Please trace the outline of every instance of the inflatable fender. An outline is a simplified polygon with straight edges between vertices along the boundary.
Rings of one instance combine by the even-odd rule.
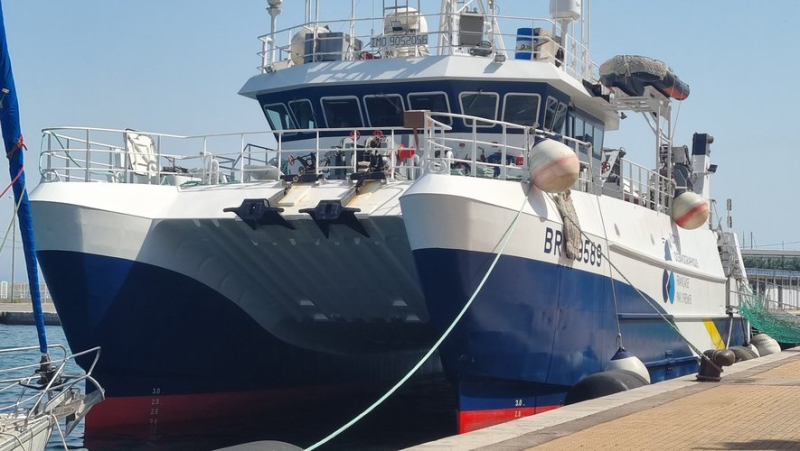
[[[606,368],[606,371],[613,370],[625,370],[633,372],[637,374],[647,381],[648,385],[651,381],[649,372],[643,362],[637,357],[626,350],[622,347],[620,347],[611,359]]]
[[[777,341],[768,335],[763,333],[760,333],[751,338],[751,344],[756,347],[760,356],[765,356],[781,352],[781,348]]]
[[[568,146],[552,139],[543,139],[533,146],[530,153],[529,164],[530,180],[536,187],[545,192],[552,193],[560,193],[570,188],[578,179],[580,168],[580,162],[575,152]]]
[[[611,370],[593,374],[585,377],[569,390],[566,396],[564,404],[568,405],[605,396],[624,391],[648,385],[648,382],[641,376],[633,372],[625,370]]]
[[[754,359],[759,357],[759,355],[748,347],[740,346],[733,346],[728,348],[733,352],[736,358],[736,362],[749,360]]]
[[[699,195],[691,191],[687,191],[674,198],[671,209],[671,216],[675,223],[682,228],[689,230],[695,229],[707,223],[710,214],[709,203]]]

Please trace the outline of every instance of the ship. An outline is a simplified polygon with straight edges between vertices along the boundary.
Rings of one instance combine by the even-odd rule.
[[[644,361],[656,381],[697,371],[698,356],[669,324],[700,348],[746,340],[743,320],[724,309],[731,302],[718,247],[731,251],[736,236],[710,229],[707,220],[692,230],[679,227],[670,212],[676,194],[691,194],[688,222],[708,207],[709,149],[710,135],[699,133],[692,153],[669,142],[670,99],[688,96],[688,86],[655,62],[633,59],[647,67],[640,78],[601,79],[589,58],[587,42],[568,32],[588,19],[579,2],[554,2],[552,18],[501,16],[496,1],[375,1],[375,9],[305,1],[305,22],[280,29],[281,0],[268,0],[271,30],[262,37],[259,70],[238,93],[256,101],[270,129],[262,132],[188,136],[125,128],[59,127],[45,129],[40,160],[41,182],[31,194],[39,261],[72,351],[102,346],[103,356],[92,373],[105,389],[106,401],[92,410],[86,420],[87,431],[140,425],[162,434],[172,425],[267,412],[276,418],[372,396],[402,378],[434,346],[476,286],[516,208],[526,199],[516,233],[476,301],[441,350],[417,372],[416,378],[446,376],[458,394],[461,432],[560,406],[567,388],[601,367],[622,344]],[[571,184],[572,202],[586,239],[569,248],[550,194],[532,186],[531,168],[542,140],[571,148],[581,177]],[[660,167],[652,172],[628,161],[621,150],[603,148],[604,133],[617,129],[622,110],[644,111],[658,127]],[[642,292],[657,308],[635,299]],[[673,184],[670,172],[685,177]]]
[[[422,164],[430,169],[401,196],[402,213],[431,320],[439,335],[449,334],[439,350],[445,373],[457,392],[459,433],[547,411],[587,398],[584,393],[611,393],[609,385],[633,387],[695,373],[705,353],[748,344],[750,336],[748,321],[736,312],[743,295],[749,292],[736,234],[723,228],[723,218],[711,219],[710,182],[718,167],[711,160],[712,134],[697,132],[687,146],[674,144],[674,102],[688,99],[690,86],[662,61],[638,55],[617,55],[596,66],[587,57],[588,1],[551,1],[551,27],[518,30],[515,59],[500,62],[498,45],[489,46],[496,63],[492,84],[480,91],[482,96],[507,99],[516,75],[529,80],[524,91],[544,98],[533,126],[524,130],[500,116],[481,116],[485,132],[517,133],[517,143],[482,141],[472,147],[494,147],[500,162],[520,160],[523,171],[491,164],[473,151],[445,161],[427,152]],[[604,134],[618,129],[621,118],[639,114],[650,125],[655,140],[645,148],[654,154],[655,168],[643,167],[629,159],[630,149],[604,147]],[[448,137],[447,125],[428,115],[426,132],[439,149],[458,149],[460,139]],[[636,363],[623,370],[639,370],[641,381],[634,383],[611,362],[633,358]],[[449,170],[457,165],[474,168],[469,175]],[[550,52],[535,50],[557,42]],[[493,9],[486,9],[486,17],[495,18]]]

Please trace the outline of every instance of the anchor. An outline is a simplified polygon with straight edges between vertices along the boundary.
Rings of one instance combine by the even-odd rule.
[[[254,230],[256,230],[258,225],[279,225],[294,230],[295,228],[280,215],[285,209],[271,206],[269,200],[264,198],[260,199],[245,199],[239,207],[228,207],[223,209],[224,212],[234,212],[244,222]]]
[[[340,200],[323,200],[314,208],[309,208],[298,210],[302,213],[308,213],[326,237],[329,238],[330,225],[335,224],[342,224],[369,238],[367,231],[355,216],[355,213],[361,210],[357,208],[351,208],[343,206]]]

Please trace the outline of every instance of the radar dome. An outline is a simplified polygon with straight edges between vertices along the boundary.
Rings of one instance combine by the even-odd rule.
[[[550,0],[550,14],[553,19],[560,20],[570,20],[575,21],[581,17],[582,5],[582,0]]]
[[[405,33],[413,31],[422,34],[427,33],[428,28],[426,19],[420,15],[417,9],[409,7],[396,8],[393,13],[387,15],[384,20],[384,34]]]
[[[306,42],[310,39],[312,39],[315,32],[318,36],[321,33],[325,33],[330,31],[328,28],[319,26],[315,28],[304,26],[301,30],[294,35],[291,40],[290,49],[291,53],[290,58],[295,65],[300,65],[304,64],[307,52],[306,49]],[[314,53],[312,49],[310,53]]]

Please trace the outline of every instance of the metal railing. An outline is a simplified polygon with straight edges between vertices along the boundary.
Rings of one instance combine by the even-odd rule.
[[[381,127],[335,128],[238,133],[198,136],[185,136],[128,130],[74,127],[43,129],[43,144],[39,164],[43,181],[129,183],[184,186],[229,184],[247,182],[276,181],[286,175],[295,175],[312,172],[320,178],[347,178],[349,174],[365,171],[364,161],[379,156],[383,161],[388,179],[414,179],[421,174],[421,168],[410,161],[401,161],[399,151],[403,150],[401,135],[411,133],[400,127]],[[133,145],[130,136],[145,137],[147,145]],[[305,138],[298,140],[298,134]]]
[[[593,157],[591,143],[512,123],[459,114],[420,112],[424,117],[424,126],[416,130],[400,127],[371,127],[274,131],[200,136],[183,136],[124,130],[67,127],[44,129],[45,148],[40,155],[40,169],[44,182],[67,181],[173,185],[185,187],[226,184],[292,181],[294,176],[313,174],[312,180],[349,180],[353,174],[376,170],[376,159],[387,180],[415,181],[424,171],[456,175],[528,182],[528,155],[537,138],[548,137],[559,140],[571,148],[581,159],[582,171],[573,189],[612,197],[667,213],[675,191],[674,181],[623,158],[616,171],[602,178]],[[457,133],[441,119],[470,124],[469,131]],[[146,136],[145,155],[131,143],[129,136]]]
[[[560,24],[549,18],[535,18],[505,15],[483,15],[487,24],[492,20],[501,27],[495,29],[488,25],[473,38],[477,44],[461,45],[462,36],[471,32],[440,26],[461,17],[462,13],[448,14],[420,14],[413,12],[408,15],[415,21],[425,21],[430,31],[402,31],[384,33],[385,16],[323,19],[276,30],[274,34],[276,42],[274,54],[269,47],[273,34],[265,34],[257,38],[262,42],[260,72],[267,73],[293,66],[323,61],[347,61],[447,55],[470,55],[476,57],[496,57],[522,60],[545,61],[555,65],[577,79],[598,80],[598,66],[590,61],[588,48],[571,34],[567,35],[566,41],[553,37],[553,33],[561,34]],[[517,34],[516,30],[530,30],[532,34]],[[514,33],[505,33],[501,30],[514,30]]]
[[[71,355],[63,345],[52,345],[47,348],[49,353],[57,352],[58,357],[45,364],[50,369],[44,373],[38,346],[0,349],[0,361],[5,362],[23,360],[27,357],[34,362],[8,368],[0,368],[0,394],[15,394],[16,400],[6,405],[0,405],[0,414],[8,414],[5,419],[5,424],[11,421],[24,425],[42,415],[55,415],[56,420],[66,416],[67,412],[56,408],[64,400],[57,397],[73,389],[72,395],[79,393],[83,382],[91,384],[99,395],[97,402],[103,399],[103,390],[98,382],[91,376],[100,356],[100,348],[96,347]],[[89,367],[84,374],[71,374],[66,365],[74,365],[76,358],[93,356]]]
[[[536,138],[551,138],[561,141],[573,150],[580,157],[582,169],[578,180],[571,189],[589,193],[606,195],[662,212],[668,213],[675,190],[674,182],[654,171],[624,159],[619,163],[619,172],[602,178],[591,157],[593,144],[530,127],[472,116],[455,114],[435,113],[436,116],[464,120],[472,125],[470,135],[457,134],[451,137],[446,134],[452,129],[444,123],[436,120],[428,112],[424,137],[426,144],[426,171],[435,173],[528,182],[530,177],[528,166],[529,150],[533,148]],[[478,127],[488,127],[502,130],[498,133],[478,132]],[[487,158],[485,154],[487,148],[494,152]]]

